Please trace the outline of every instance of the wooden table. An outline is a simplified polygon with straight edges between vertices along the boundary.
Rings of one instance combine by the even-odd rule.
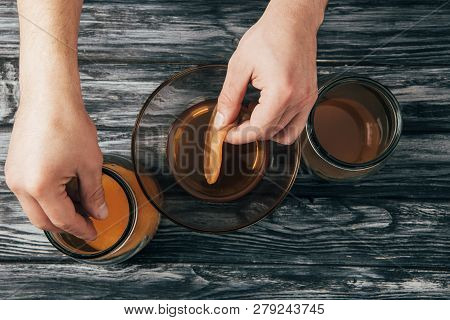
[[[15,0],[1,0],[0,7],[0,298],[139,298],[143,299],[212,298],[449,298],[450,240],[450,3],[439,8],[446,1],[366,1],[362,0],[330,1],[325,22],[319,33],[318,75],[340,72],[348,68],[357,73],[378,80],[392,89],[401,104],[405,123],[403,136],[395,154],[378,174],[355,185],[327,183],[308,175],[299,176],[293,189],[295,197],[288,197],[271,216],[247,229],[224,235],[198,234],[176,225],[164,218],[156,238],[142,253],[124,264],[108,267],[97,267],[80,264],[63,256],[50,245],[42,233],[29,224],[17,201],[5,185],[3,167],[18,100],[18,22]],[[131,130],[137,113],[148,95],[168,76],[189,66],[208,63],[226,63],[241,36],[261,15],[266,3],[260,0],[182,1],[181,0],[85,1],[81,24],[79,54],[83,92],[86,106],[98,129],[101,148],[106,153],[129,155]]]

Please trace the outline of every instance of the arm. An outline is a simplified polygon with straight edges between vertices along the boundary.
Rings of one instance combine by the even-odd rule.
[[[218,114],[215,120],[215,126],[220,128],[233,122],[237,116],[249,81],[255,87],[261,91],[260,99],[251,116],[250,120],[229,131],[225,141],[238,144],[250,142],[259,139],[271,139],[280,143],[289,144],[293,143],[304,128],[307,117],[317,97],[316,44],[316,34],[323,20],[327,0],[272,0],[269,4],[259,21],[244,34],[229,62],[226,78],[218,100]]]
[[[20,62],[19,67],[20,101],[11,138],[5,169],[6,180],[9,187],[14,192],[32,223],[41,229],[53,231],[65,231],[88,240],[96,239],[96,232],[90,220],[76,213],[73,202],[66,192],[66,184],[74,177],[78,177],[80,185],[80,197],[83,205],[92,216],[98,218],[105,218],[108,214],[104,199],[101,177],[102,155],[97,142],[96,129],[85,110],[82,99],[77,58],[77,43],[79,22],[82,5],[82,0],[65,1],[49,0],[18,0],[18,6],[20,29]]]

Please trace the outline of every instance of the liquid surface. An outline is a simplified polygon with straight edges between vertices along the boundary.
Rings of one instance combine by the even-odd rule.
[[[241,145],[223,144],[222,161],[219,177],[214,184],[208,184],[204,174],[204,157],[205,135],[216,101],[208,100],[192,107],[187,110],[175,121],[168,137],[167,154],[171,171],[180,186],[195,197],[208,201],[222,202],[235,200],[243,196],[252,190],[262,178],[267,164],[267,143],[262,141]]]
[[[99,220],[92,218],[90,218],[97,232],[97,238],[93,241],[86,241],[69,234],[63,234],[61,235],[63,239],[74,246],[78,249],[90,252],[102,251],[111,247],[121,238],[127,227],[129,219],[129,204],[127,196],[121,186],[111,177],[103,173],[102,179],[105,195],[105,200],[108,207],[109,213],[108,217],[103,220]]]
[[[379,154],[382,135],[382,130],[376,117],[364,106],[360,103],[351,99],[339,98],[324,99],[316,108],[314,114],[314,131],[321,146],[333,157],[341,161],[349,163],[364,163],[375,159]]]

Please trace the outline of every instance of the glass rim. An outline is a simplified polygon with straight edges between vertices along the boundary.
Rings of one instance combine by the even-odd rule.
[[[205,64],[187,68],[174,74],[161,83],[148,97],[139,111],[132,133],[131,144],[131,154],[134,173],[140,187],[143,191],[146,197],[157,210],[171,221],[181,226],[193,231],[210,234],[223,234],[243,229],[255,224],[270,215],[279,204],[286,198],[295,182],[300,166],[301,150],[300,137],[296,139],[296,141],[290,145],[292,146],[296,145],[298,151],[295,162],[294,172],[290,178],[288,185],[282,192],[276,202],[269,208],[265,214],[254,221],[232,228],[217,230],[210,230],[193,227],[175,219],[157,204],[148,193],[141,180],[141,178],[138,172],[136,143],[138,134],[139,125],[150,103],[153,99],[161,90],[175,81],[185,76],[200,70],[207,69],[220,68],[227,69],[227,65],[223,64]],[[261,180],[264,180],[264,176]]]
[[[392,154],[397,146],[400,139],[402,128],[402,118],[398,101],[390,90],[380,83],[372,79],[352,74],[353,75],[340,76],[327,81],[318,89],[318,97],[309,114],[305,127],[307,138],[311,146],[318,156],[332,166],[349,171],[357,171],[366,170],[375,167]],[[351,82],[367,86],[373,89],[387,101],[384,105],[389,107],[394,117],[393,133],[386,148],[374,159],[363,163],[349,163],[338,159],[329,154],[320,144],[314,131],[313,119],[315,110],[319,103],[320,98],[326,93],[339,85]]]
[[[102,173],[107,175],[114,179],[120,186],[125,193],[129,206],[129,217],[127,226],[119,239],[111,246],[107,249],[90,254],[76,253],[70,250],[65,246],[60,244],[60,241],[56,240],[52,232],[44,231],[45,234],[50,243],[59,251],[73,258],[83,260],[88,260],[102,257],[110,253],[124,245],[130,237],[136,227],[138,207],[136,198],[130,186],[118,173],[111,169],[104,166],[102,168]]]

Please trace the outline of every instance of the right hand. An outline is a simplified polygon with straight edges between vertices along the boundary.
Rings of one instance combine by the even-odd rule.
[[[229,131],[225,142],[236,144],[248,143],[258,140],[271,140],[288,145],[295,142],[303,130],[310,111],[317,99],[317,70],[316,65],[317,43],[316,35],[324,16],[326,1],[322,0],[271,0],[261,19],[245,33],[229,62],[226,76],[223,87],[218,99],[217,112],[214,124],[218,130],[234,122],[238,116],[249,82],[260,91],[260,97],[248,121],[243,122]]]
[[[66,185],[72,178],[77,177],[79,181],[79,196],[83,207],[93,218],[104,219],[108,214],[102,183],[102,154],[98,145],[96,129],[84,108],[81,93],[76,90],[68,93],[58,89],[57,84],[52,87],[21,95],[20,106],[16,116],[5,167],[5,175],[7,184],[19,200],[30,221],[40,229],[57,232],[64,231],[86,240],[94,240],[97,232],[89,219],[76,212],[74,205],[66,190]]]

